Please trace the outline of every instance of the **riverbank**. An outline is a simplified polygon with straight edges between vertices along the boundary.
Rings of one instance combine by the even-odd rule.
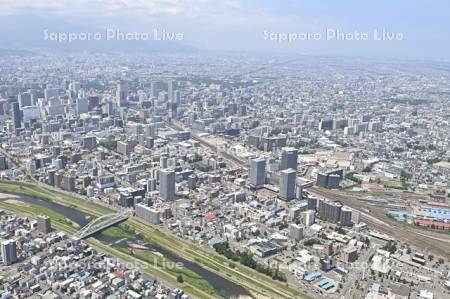
[[[190,241],[182,240],[159,227],[148,224],[135,217],[132,217],[124,223],[133,232],[144,237],[150,243],[156,244],[175,255],[190,261],[210,271],[246,288],[258,297],[291,298],[310,298],[296,289],[290,286],[286,283],[277,282],[266,276],[242,265],[234,265],[231,267],[229,261],[215,253],[204,249]],[[111,213],[111,209],[90,201],[86,201],[39,186],[27,183],[11,181],[0,181],[0,192],[20,194],[28,195],[32,196],[37,195],[41,198],[69,206],[97,217],[106,213]],[[167,276],[169,273],[163,273]]]
[[[85,240],[85,242],[97,249],[113,256],[124,262],[131,263],[140,267],[146,273],[161,280],[167,285],[173,288],[177,288],[179,286],[176,280],[177,276],[176,274],[167,275],[167,270],[154,263],[133,258],[128,254],[124,254],[123,250],[119,250],[93,237],[92,237]],[[36,208],[36,206],[25,203],[16,198],[13,202],[7,199],[5,200],[0,200],[0,209],[8,210],[27,217],[36,218],[37,215],[48,215],[52,220],[52,226],[56,229],[73,235],[78,229],[78,224],[69,220],[62,215],[51,210],[42,207]],[[183,288],[188,293],[198,298],[218,298],[212,286],[204,279],[200,277],[197,277],[195,283],[191,284],[186,278]],[[61,219],[65,219],[65,221],[61,221]]]

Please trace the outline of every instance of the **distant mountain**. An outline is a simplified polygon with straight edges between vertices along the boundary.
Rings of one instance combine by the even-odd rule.
[[[156,41],[151,38],[144,41],[137,41],[107,40],[103,38],[99,40],[64,42],[59,42],[52,40],[45,40],[45,29],[49,33],[54,33],[73,32],[77,33],[86,32],[101,32],[105,38],[106,34],[106,28],[98,28],[81,24],[73,24],[68,22],[63,19],[48,18],[26,15],[20,16],[0,16],[0,40],[4,48],[19,50],[30,50],[34,52],[46,51],[81,52],[137,52],[141,53],[152,52],[193,52],[197,49],[177,41]]]

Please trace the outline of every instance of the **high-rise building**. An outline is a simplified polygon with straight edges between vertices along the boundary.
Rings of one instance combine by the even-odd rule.
[[[18,101],[20,110],[21,109],[23,109],[23,107],[31,106],[32,104],[32,97],[30,93],[20,93],[18,96]]]
[[[300,226],[296,224],[290,224],[289,227],[289,236],[290,238],[295,240],[298,241],[303,239],[303,227]]]
[[[251,164],[249,172],[250,184],[252,187],[257,188],[265,184],[266,174],[266,160],[263,158],[256,158],[258,159],[253,159],[251,160]]]
[[[71,192],[75,191],[76,183],[76,177],[72,175],[63,175],[61,184],[61,188],[64,190]]]
[[[351,220],[353,224],[359,224],[360,218],[360,212],[356,210],[352,210]]]
[[[333,127],[333,119],[327,118],[326,119],[322,119],[319,124],[319,130],[331,130]]]
[[[116,151],[121,154],[124,155],[129,155],[131,151],[131,147],[129,143],[125,141],[118,141],[116,145]]]
[[[291,221],[293,221],[297,219],[301,214],[301,207],[297,206],[296,206],[289,208],[289,217]]]
[[[280,168],[278,169],[283,170],[291,168],[292,169],[297,170],[298,152],[299,151],[295,148],[291,147],[284,147],[282,150]]]
[[[315,211],[313,210],[309,210],[301,212],[303,220],[303,222],[305,226],[311,226],[315,221]]]
[[[156,180],[157,179],[151,178],[147,180],[147,192],[151,192],[156,191],[157,183],[156,185]]]
[[[0,156],[0,170],[6,170],[8,166],[7,163],[6,157],[4,156]]]
[[[160,223],[161,213],[157,210],[153,208],[147,206],[141,203],[135,205],[136,216],[150,223],[154,224],[158,224]]]
[[[160,91],[159,84],[160,86],[159,82],[155,81],[151,81],[151,96],[155,98],[158,97],[159,91]]]
[[[168,83],[168,100],[171,102],[175,101],[174,100],[174,93],[177,88],[177,81],[173,80],[169,80]]]
[[[95,136],[87,135],[89,136],[84,136],[81,141],[81,142],[83,149],[88,149],[90,150],[95,148],[97,144],[97,141],[96,136]]]
[[[45,215],[39,215],[37,218],[37,227],[38,231],[39,231],[46,234],[51,232],[52,229],[51,224],[51,218]]]
[[[280,190],[279,194],[280,198],[286,201],[289,201],[295,198],[295,188],[296,176],[296,172],[294,169],[290,168],[284,170],[280,172]]]
[[[159,190],[159,194],[161,198],[165,200],[170,201],[175,199],[175,173],[173,170],[167,169],[161,169],[159,172],[160,183]]]
[[[79,115],[83,113],[87,113],[89,110],[89,102],[87,98],[77,98],[76,101],[76,111],[77,115]]]
[[[351,226],[352,224],[352,211],[351,209],[346,207],[342,207],[341,209],[340,220],[341,225],[346,226]]]
[[[318,212],[320,216],[329,220],[336,222],[336,223],[340,221],[340,217],[342,205],[340,202],[331,201],[323,199],[320,199],[319,202]]]
[[[146,125],[144,131],[146,137],[150,137],[155,139],[157,137],[158,131],[157,125],[153,123]]]
[[[22,119],[22,117],[21,112],[19,107],[19,103],[15,102],[11,104],[11,111],[12,119],[14,126],[16,129],[21,127]]]
[[[55,100],[59,99],[59,89],[57,88],[46,88],[44,91],[44,96],[46,101],[49,101],[53,99]]]
[[[117,105],[120,107],[122,107],[126,105],[127,103],[128,89],[125,81],[121,79],[117,85],[116,96]]]
[[[7,266],[17,262],[18,259],[17,254],[16,243],[12,240],[6,240],[1,243],[0,248],[3,264]]]
[[[358,256],[357,249],[353,247],[349,247],[345,248],[341,251],[340,260],[343,262],[348,264],[349,263],[355,262],[358,258]]]
[[[318,203],[318,199],[316,197],[310,196],[309,196],[307,200],[308,204],[308,209],[311,210],[317,211]]]
[[[321,172],[317,173],[317,176],[316,185],[322,187],[326,188],[335,189],[339,188],[341,180],[343,179],[343,170],[341,169],[336,169],[338,170],[333,170],[325,172]]]

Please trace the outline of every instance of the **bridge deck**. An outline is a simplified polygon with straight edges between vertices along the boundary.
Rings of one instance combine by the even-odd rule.
[[[101,217],[94,220],[79,231],[75,234],[75,238],[83,239],[88,237],[96,233],[116,224],[125,220],[129,217],[127,214],[115,214],[113,215],[107,215],[101,216]]]

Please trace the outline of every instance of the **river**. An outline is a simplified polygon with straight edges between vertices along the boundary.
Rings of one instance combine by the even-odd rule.
[[[143,244],[150,250],[159,252],[168,260],[173,262],[182,263],[184,267],[196,273],[209,282],[214,288],[217,294],[225,298],[252,297],[249,291],[243,287],[212,272],[190,261],[175,255],[172,253],[159,247],[152,246],[142,240],[136,235],[128,235],[126,239],[106,236],[100,232],[94,235],[96,239],[105,244],[109,245],[116,242],[115,246],[121,245],[126,247],[128,243]],[[88,223],[88,218],[85,213],[70,207],[65,206],[57,203],[19,194],[15,199],[22,202],[38,205],[51,210],[62,215],[73,222],[82,227]]]

